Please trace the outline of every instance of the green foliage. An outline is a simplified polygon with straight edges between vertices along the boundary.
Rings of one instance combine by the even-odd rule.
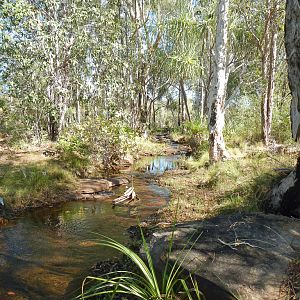
[[[191,148],[193,156],[198,157],[205,151],[208,149],[208,131],[207,124],[199,122],[200,121],[195,121],[193,122],[186,122],[184,125],[184,131],[187,136],[187,140],[186,138],[187,143]]]
[[[208,151],[208,127],[206,122],[192,121],[190,122],[185,122],[183,127],[174,127],[171,133],[171,138],[175,141],[179,143],[183,143],[189,145],[191,149],[193,157],[200,157],[204,152]]]
[[[90,156],[92,152],[92,149],[90,149],[88,144],[84,137],[84,126],[77,125],[68,128],[61,137],[58,142],[58,150],[60,150],[60,157],[61,161],[65,163],[66,167],[74,172],[84,173],[91,162]]]
[[[215,37],[215,9],[217,2],[213,0],[195,1],[149,1],[136,6],[138,18],[132,15],[133,8],[131,1],[79,1],[63,3],[58,0],[33,1],[15,0],[5,0],[1,2],[0,19],[0,59],[3,64],[0,76],[0,121],[1,131],[10,134],[13,144],[23,140],[27,142],[34,140],[41,142],[47,135],[55,141],[64,127],[71,125],[70,131],[74,130],[74,123],[85,122],[101,113],[110,116],[116,112],[124,115],[133,129],[137,130],[146,125],[155,129],[168,124],[173,128],[179,114],[177,85],[182,79],[189,96],[199,92],[199,83],[207,96],[212,75],[213,58],[212,53]],[[237,105],[227,110],[225,135],[233,146],[247,142],[253,143],[260,139],[260,104],[264,83],[261,72],[261,52],[258,45],[264,46],[265,18],[270,10],[265,3],[254,1],[241,5],[240,1],[233,1],[230,5],[230,20],[228,54],[231,69],[227,89],[227,98],[240,86]],[[274,138],[279,141],[289,141],[287,113],[289,109],[286,104],[282,108],[274,110]],[[184,125],[188,142],[197,156],[203,152],[202,133],[206,134],[203,125],[193,122]],[[278,70],[275,82],[275,98],[280,99],[282,94],[287,94],[286,71],[282,64],[284,52],[282,47],[278,47]],[[79,153],[67,159],[74,168],[88,164],[86,153],[80,149],[68,153]],[[277,15],[279,32],[278,45],[282,44],[282,8]],[[240,99],[249,97],[248,103],[241,103]],[[192,117],[196,115],[190,107]]]
[[[184,125],[184,130],[187,134],[192,135],[197,135],[201,137],[207,137],[208,133],[207,124],[203,122],[195,121],[191,122],[185,122]]]
[[[97,118],[89,119],[82,124],[69,127],[62,136],[59,141],[59,148],[62,152],[62,159],[67,165],[69,167],[75,170],[79,168],[85,169],[90,163],[100,163],[104,170],[109,170],[114,169],[119,160],[135,147],[134,138],[134,134],[132,131],[123,121],[116,117],[109,119],[108,120],[102,117]]]
[[[249,97],[245,99],[245,103],[241,100],[239,105],[228,109],[226,117],[226,124],[224,132],[225,139],[229,147],[238,147],[243,148],[247,143],[252,145],[262,140],[261,139],[261,129],[260,106],[259,99],[253,99]],[[290,126],[289,105],[289,101],[281,103],[277,103],[274,106],[271,136],[277,143],[290,143],[292,142]]]
[[[276,141],[278,143],[292,143],[294,142],[292,138],[291,130],[290,117],[289,106],[289,102],[290,101],[286,102],[281,105],[276,105],[274,108],[273,117],[272,132],[272,136]]]
[[[155,156],[156,155],[161,155],[165,154],[166,148],[167,150],[167,145],[163,143],[152,142],[151,138],[147,138],[136,136],[134,140],[135,146],[135,154],[145,155],[149,155],[150,154]]]
[[[61,166],[54,162],[47,162],[40,164],[28,164],[15,166],[9,165],[2,165],[0,169],[0,194],[5,200],[8,208],[14,210],[21,210],[28,207],[33,207],[43,205],[52,201],[56,197],[61,197],[61,193],[67,189],[74,187],[75,183],[74,178],[71,173],[61,168]]]
[[[200,300],[202,294],[199,290],[197,283],[193,278],[191,274],[187,276],[183,276],[181,272],[181,267],[186,257],[181,254],[172,266],[169,265],[169,254],[171,254],[173,235],[169,244],[169,250],[167,259],[161,282],[158,281],[157,276],[147,243],[141,230],[143,247],[146,257],[146,263],[134,252],[125,246],[107,237],[98,244],[117,250],[130,259],[137,268],[138,272],[134,272],[121,270],[105,274],[101,277],[88,276],[83,283],[81,295],[76,298],[86,299],[98,296],[108,296],[107,299],[114,299],[116,294],[131,295],[139,299],[147,300],[151,299],[156,300],[175,300],[179,294],[186,297],[190,300]],[[85,288],[89,279],[89,285],[92,283],[91,287]],[[192,288],[189,287],[191,282]]]
[[[260,111],[258,105],[252,104],[252,107],[236,107],[229,109],[226,118],[226,124],[224,132],[225,141],[226,141],[229,147],[242,147],[246,144],[254,144],[261,140]]]

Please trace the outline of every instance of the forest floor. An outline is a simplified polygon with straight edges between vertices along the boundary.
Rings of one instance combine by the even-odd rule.
[[[157,178],[160,185],[165,186],[171,191],[171,198],[168,206],[162,209],[154,216],[142,223],[147,228],[143,229],[145,235],[151,234],[152,230],[156,231],[160,227],[169,227],[172,222],[189,222],[195,220],[210,219],[215,216],[239,212],[254,212],[265,211],[267,207],[266,202],[268,193],[274,184],[284,177],[294,168],[300,148],[293,146],[284,146],[273,149],[266,149],[258,144],[244,149],[230,149],[231,159],[209,167],[207,154],[203,154],[197,160],[190,157],[183,158],[179,161],[177,169],[168,171]],[[298,299],[284,296],[294,295],[299,281],[299,259],[290,263],[290,268],[281,291],[284,299]],[[98,263],[95,269],[95,276],[114,270],[119,270],[129,263],[125,260],[116,262]]]
[[[168,171],[159,179],[160,184],[169,188],[172,194],[170,204],[158,213],[158,217],[161,222],[172,222],[175,218],[178,222],[203,219],[215,216],[220,214],[231,213],[239,211],[266,211],[266,200],[268,193],[273,185],[288,174],[292,170],[296,163],[298,151],[294,146],[280,151],[271,151],[259,146],[254,146],[242,152],[237,149],[231,149],[231,159],[209,167],[207,154],[205,154],[197,160],[190,158],[185,158],[181,160],[179,169]]]
[[[167,224],[174,221],[180,222],[205,219],[218,215],[242,211],[264,211],[266,197],[272,185],[286,175],[295,165],[299,149],[284,147],[280,150],[276,149],[268,150],[257,145],[242,149],[231,149],[231,159],[209,167],[207,154],[200,155],[196,160],[190,157],[182,158],[179,163],[177,169],[165,172],[163,176],[157,177],[159,184],[168,187],[172,195],[168,206],[160,210],[154,218],[154,223]],[[17,212],[25,209],[48,205],[68,200],[66,196],[71,191],[76,190],[78,183],[78,175],[72,170],[68,169],[64,161],[61,161],[55,149],[55,145],[50,144],[37,148],[31,148],[26,151],[14,151],[0,141],[0,197],[4,198],[5,203],[12,211]],[[140,155],[154,156],[159,154],[168,155],[174,154],[174,148],[167,147],[163,144],[150,143],[141,146]],[[293,276],[299,281],[298,271]],[[298,260],[291,268],[299,265]]]
[[[75,188],[76,184],[75,176],[69,171],[63,168],[59,161],[54,157],[45,155],[44,149],[37,149],[26,151],[5,150],[1,149],[0,154],[0,197],[2,197],[9,213],[16,213],[25,209],[53,204],[65,200],[64,196],[66,192]]]
[[[200,155],[199,159],[187,158],[182,158],[177,169],[166,172],[163,176],[158,178],[160,184],[169,188],[172,194],[169,206],[158,212],[158,222],[171,222],[175,217],[179,221],[202,219],[225,213],[240,211],[264,211],[264,201],[269,190],[273,183],[284,177],[295,164],[297,153],[294,147],[292,152],[288,148],[278,151],[270,151],[258,146],[252,146],[245,150],[231,149],[232,159],[209,167],[207,154]],[[12,211],[21,211],[27,208],[38,207],[68,200],[69,192],[76,190],[78,183],[78,172],[68,168],[68,164],[60,158],[55,149],[55,144],[48,144],[41,147],[32,147],[25,151],[12,150],[0,139],[0,197],[4,198],[7,206]],[[156,142],[141,142],[139,148],[140,156],[170,155],[174,154],[174,147],[167,146],[165,140]],[[184,145],[179,148],[186,151],[187,147]],[[93,172],[85,177],[92,176]]]

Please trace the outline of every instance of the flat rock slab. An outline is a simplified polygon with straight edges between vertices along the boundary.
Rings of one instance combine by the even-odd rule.
[[[215,217],[209,220],[179,224],[175,227],[173,245],[170,257],[173,262],[179,257],[183,258],[186,255],[183,265],[184,269],[194,272],[199,275],[200,285],[208,300],[242,299],[247,300],[265,300],[279,299],[279,292],[282,282],[285,278],[288,265],[291,260],[300,256],[300,220],[274,215],[258,214],[238,214]],[[150,247],[154,263],[158,269],[162,269],[165,261],[170,239],[172,235],[172,228],[153,233],[150,243]],[[194,244],[192,248],[186,247],[187,243]],[[182,251],[185,246],[186,250]]]
[[[82,194],[92,194],[108,190],[115,186],[117,186],[130,183],[129,182],[129,180],[125,178],[111,178],[107,179],[81,179],[79,182],[79,187],[78,192]]]

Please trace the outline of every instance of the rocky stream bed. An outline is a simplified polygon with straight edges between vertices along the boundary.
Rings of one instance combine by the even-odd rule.
[[[179,153],[175,150],[174,155],[147,159],[143,166],[144,172],[132,171],[122,176],[109,179],[80,179],[78,190],[68,195],[70,201],[47,207],[27,211],[0,227],[0,300],[19,299],[69,299],[78,294],[82,279],[91,272],[91,266],[94,265],[92,272],[99,276],[107,271],[133,267],[131,263],[110,249],[100,248],[97,243],[100,238],[94,233],[101,233],[124,243],[130,244],[143,255],[143,249],[138,247],[138,242],[132,243],[132,239],[138,240],[139,231],[136,226],[138,220],[146,219],[169,202],[170,193],[167,189],[158,185],[154,179],[165,171],[175,168]],[[300,299],[300,295],[287,298],[285,291],[290,263],[300,257],[300,220],[276,215],[259,213],[247,214],[237,214],[220,216],[208,220],[178,224],[174,227],[145,229],[157,272],[161,272],[164,266],[169,239],[174,233],[174,240],[170,257],[174,261],[179,257],[186,254],[183,265],[183,271],[194,273],[207,300],[217,300],[240,299],[251,300]],[[116,196],[121,195],[128,184],[134,184],[136,192],[141,200],[128,207],[112,207],[111,202]],[[194,242],[193,247],[188,247],[182,252],[188,241]]]

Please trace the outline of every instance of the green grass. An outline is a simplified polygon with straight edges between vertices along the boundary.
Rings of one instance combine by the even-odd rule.
[[[86,173],[87,170],[92,168],[94,166],[93,165],[89,157],[81,154],[75,151],[62,151],[59,158],[60,161],[63,166],[74,173],[82,174]]]
[[[165,151],[168,147],[169,146],[163,143],[161,143],[153,142],[150,138],[136,137],[135,139],[136,149],[136,153],[133,154],[139,153],[137,154],[142,155],[147,155],[151,154],[152,156],[159,155],[163,155]]]
[[[160,211],[161,218],[171,220],[176,210],[178,205],[180,213],[178,217],[180,221],[195,219],[202,219],[220,214],[241,211],[263,211],[265,206],[265,201],[268,193],[272,186],[286,175],[273,170],[277,168],[292,168],[295,164],[297,158],[292,155],[279,155],[271,154],[265,151],[258,151],[241,152],[237,150],[231,151],[233,157],[231,160],[220,162],[213,166],[208,166],[208,157],[206,153],[198,160],[186,159],[184,162],[184,170],[179,170],[172,172],[167,172],[161,179],[161,183],[169,187],[172,193],[171,201],[169,206]]]
[[[71,171],[76,174],[85,176],[88,171],[90,176],[98,176],[104,172],[102,160],[98,160],[92,159],[91,154],[86,148],[84,151],[77,151],[73,149],[69,149],[60,145],[59,147],[60,151],[60,155],[59,159],[61,164],[67,169]],[[163,143],[159,143],[152,141],[150,138],[136,137],[134,142],[135,146],[133,149],[128,150],[128,154],[136,159],[140,156],[147,156],[149,155],[154,156],[159,155],[163,155],[169,146]],[[139,164],[139,161],[136,163]]]
[[[0,166],[0,194],[3,198],[8,209],[16,211],[17,210],[21,210],[28,207],[34,207],[43,205],[55,201],[57,197],[64,197],[63,192],[69,189],[74,188],[75,182],[74,176],[68,171],[62,168],[58,163],[50,161],[44,161],[44,162],[16,165],[8,164]]]

